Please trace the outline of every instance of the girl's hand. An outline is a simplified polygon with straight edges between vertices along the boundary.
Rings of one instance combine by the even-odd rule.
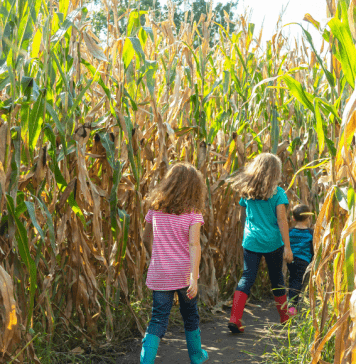
[[[292,263],[293,259],[293,254],[291,249],[285,248],[284,253],[284,258],[288,263]]]
[[[192,299],[197,295],[198,291],[198,284],[196,279],[191,278],[189,287],[187,291],[187,295],[189,299]]]

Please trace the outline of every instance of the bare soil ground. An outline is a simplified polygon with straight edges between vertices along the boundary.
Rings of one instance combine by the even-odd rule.
[[[248,305],[245,310],[243,320],[246,326],[244,334],[231,334],[227,326],[230,316],[231,309],[227,309],[222,313],[217,313],[212,321],[200,324],[202,339],[202,347],[209,353],[209,361],[206,363],[231,363],[258,364],[265,363],[264,354],[270,352],[273,344],[277,343],[277,339],[272,343],[270,336],[267,338],[268,333],[271,326],[279,323],[279,316],[273,300],[271,301],[258,302],[253,305]],[[156,359],[155,364],[189,364],[190,362],[186,346],[185,336],[183,327],[179,327],[170,325],[165,336],[161,341]],[[129,342],[117,360],[117,364],[139,364],[140,360],[141,343],[141,339],[136,339]],[[280,326],[274,326],[273,330],[276,334],[280,332]]]

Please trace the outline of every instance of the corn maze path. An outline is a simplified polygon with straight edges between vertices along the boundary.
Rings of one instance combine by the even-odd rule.
[[[243,320],[246,326],[244,334],[231,334],[227,327],[230,316],[231,309],[224,310],[224,313],[217,313],[213,321],[200,324],[202,339],[202,347],[209,353],[209,360],[205,363],[233,363],[258,364],[265,363],[266,359],[263,358],[263,354],[272,350],[272,345],[278,344],[276,339],[273,343],[266,337],[271,326],[279,323],[279,316],[273,301],[256,302],[253,307],[247,306],[244,313]],[[159,347],[155,364],[190,364],[186,345],[184,329],[179,327],[169,327],[167,333],[161,342]],[[129,351],[118,357],[117,364],[138,364],[140,361],[141,339],[136,339],[128,350]],[[273,328],[273,333],[280,333],[280,327],[275,325]]]

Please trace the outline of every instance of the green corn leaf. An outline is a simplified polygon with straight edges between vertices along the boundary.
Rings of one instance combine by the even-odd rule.
[[[223,92],[225,95],[228,91],[229,86],[230,82],[230,72],[228,71],[224,71],[223,80]]]
[[[140,18],[141,12],[140,12],[136,10],[132,10],[130,13],[127,25],[127,36],[134,35],[138,32],[137,31],[140,27]]]
[[[128,38],[132,44],[132,46],[135,52],[140,59],[144,62],[145,62],[145,55],[143,51],[141,43],[139,39],[134,37],[130,37]]]
[[[56,248],[55,237],[54,227],[52,217],[46,205],[42,200],[40,197],[36,197],[37,201],[38,201],[42,211],[44,211],[47,218],[47,223],[49,231],[49,236],[52,249],[54,253],[56,252]]]
[[[319,146],[319,157],[324,150],[325,144],[325,136],[323,126],[323,122],[320,111],[319,104],[319,100],[316,98],[315,97],[314,104],[315,113],[316,121],[316,125],[315,129],[317,133]]]
[[[338,114],[338,112],[336,111],[338,108],[337,104],[341,101],[340,97],[335,103],[335,105],[332,105],[322,98],[318,98],[320,104],[319,105],[320,108],[323,109],[325,114],[330,113],[334,116],[339,123],[343,122],[342,121],[342,120]]]
[[[347,194],[347,189],[346,191],[345,187],[337,187],[336,185],[335,190],[335,195],[338,201],[341,208],[348,211]]]
[[[208,101],[210,96],[212,95],[214,91],[222,82],[222,80],[220,79],[218,80],[216,80],[213,85],[211,90],[210,91],[203,99],[203,104],[207,102]]]
[[[7,73],[5,74],[1,76],[3,77],[0,77],[0,91],[1,91],[9,84],[10,78],[8,74]]]
[[[105,84],[100,76],[97,82],[103,89],[109,100],[111,99],[111,95],[110,90]],[[89,63],[83,59],[81,59],[81,63],[89,70],[92,76],[95,76],[97,72],[97,71],[94,66],[90,65],[90,63]]]
[[[147,87],[150,93],[151,97],[155,96],[154,95],[155,83],[155,70],[151,69],[148,69],[146,73],[146,81]]]
[[[331,155],[335,157],[337,152],[337,148],[336,150],[335,145],[333,141],[325,136],[325,143],[326,143],[328,148]]]
[[[33,0],[34,6],[31,6],[31,9],[30,9],[32,17],[34,24],[37,20],[37,17],[41,8],[42,2],[41,0]]]
[[[20,202],[17,207],[16,206],[15,213],[17,218],[21,218],[20,217],[27,209],[27,208],[24,201],[22,202]],[[17,194],[17,198],[20,194],[20,193],[19,191]]]
[[[283,79],[292,95],[301,103],[307,108],[314,112],[313,101],[314,97],[310,94],[305,91],[304,90],[300,82],[296,81],[293,77],[286,75],[281,79]]]
[[[93,79],[88,80],[87,84],[85,86],[81,91],[79,95],[75,98],[73,105],[69,111],[67,116],[66,120],[69,120],[72,115],[77,107],[82,101],[83,98],[88,89],[93,85],[93,83],[98,81],[98,74],[95,74],[93,78]]]
[[[116,166],[115,161],[115,151],[114,142],[111,140],[107,131],[102,131],[98,133],[100,137],[100,140],[102,144],[106,151],[107,159],[110,165],[113,169],[114,170]]]
[[[57,165],[56,146],[56,137],[50,124],[46,123],[44,127],[44,132],[47,138],[50,142],[50,148],[47,149],[47,151],[49,155],[53,161],[54,165]]]
[[[44,233],[42,229],[38,223],[35,214],[35,207],[33,203],[28,201],[25,201],[25,204],[27,208],[27,210],[30,216],[32,223],[40,235],[43,240],[44,241],[45,241],[45,237]]]
[[[20,174],[21,150],[21,129],[19,126],[15,126],[11,128],[11,137],[14,148],[14,152],[12,156],[11,164],[11,168],[10,183],[8,191],[10,191],[10,194],[14,197],[17,195],[19,175]]]
[[[235,42],[234,47],[242,64],[245,72],[246,77],[248,74],[249,76],[249,73],[247,67],[247,66],[244,59],[243,58],[240,50],[236,43]]]
[[[62,78],[62,83],[63,81],[66,87],[65,88],[65,89],[69,89],[68,81],[66,75],[65,76],[65,71],[62,66],[62,65],[59,61],[55,52],[53,51],[51,51],[50,54],[53,59],[55,62],[59,72]]]
[[[48,124],[46,124],[44,130],[45,134],[50,141],[52,145],[48,152],[54,163],[50,167],[54,174],[56,182],[60,192],[63,192],[67,186],[67,183],[62,174],[58,166],[58,161],[56,155],[56,149],[55,136],[53,132],[52,127]],[[74,213],[75,213],[82,222],[84,227],[86,225],[85,218],[74,197],[74,193],[72,191],[67,200]]]
[[[30,294],[29,307],[27,311],[27,324],[26,326],[28,330],[32,317],[33,310],[34,304],[34,299],[36,288],[37,276],[36,267],[35,263],[30,254],[29,246],[26,228],[16,215],[15,212],[14,202],[11,196],[7,194],[6,197],[7,203],[7,207],[9,214],[14,221],[16,228],[16,239],[18,246],[19,253],[23,262],[26,266],[30,274]]]
[[[147,33],[143,30],[145,29],[141,28],[138,34],[138,38],[141,44],[143,49],[144,49],[147,41]]]
[[[210,128],[208,137],[207,141],[208,139],[208,143],[212,143],[214,138],[216,135],[218,131],[217,129],[217,132],[213,126],[212,128]]]
[[[21,48],[26,51],[28,47],[28,41],[29,39],[32,35],[32,29],[30,29],[30,26],[32,22],[32,20],[30,12],[27,5],[26,9],[27,7],[26,16],[24,13],[21,19],[18,31],[17,38],[18,46],[19,44],[19,49]],[[30,4],[33,5],[33,1],[29,1]]]
[[[355,192],[353,188],[351,187],[349,187],[347,194],[348,209],[350,212],[355,205]]]
[[[59,119],[57,114],[55,110],[53,109],[52,105],[47,102],[46,103],[46,110],[50,116],[51,116],[54,121],[57,128],[62,139],[62,144],[65,139],[65,131],[63,126]]]
[[[278,68],[277,74],[280,75],[282,75],[282,68],[284,64],[287,59],[288,54],[285,54]]]
[[[154,35],[153,31],[151,27],[143,26],[142,28],[150,37],[153,44],[154,42]]]
[[[341,59],[340,59],[342,67],[343,72],[349,85],[353,88],[355,87],[356,71],[356,50],[351,34],[350,30],[346,23],[339,20],[333,17],[328,23],[333,35],[337,38],[339,42],[338,45]]]
[[[21,130],[23,135],[23,139],[25,147],[28,148],[28,129],[30,113],[31,109],[30,110],[30,105],[26,104],[23,104],[20,111],[21,119]]]
[[[132,170],[134,176],[137,184],[136,186],[139,186],[139,179],[137,169],[134,158],[133,150],[131,141],[131,139],[127,145],[128,153],[128,155]]]
[[[62,14],[63,12],[63,16],[66,17],[68,9],[69,9],[69,0],[59,0],[59,10]]]
[[[307,40],[311,46],[319,63],[322,68],[329,83],[331,87],[334,87],[335,85],[335,80],[333,75],[327,70],[325,66],[325,62],[323,61],[318,53],[315,48],[314,45],[312,37],[309,32],[305,29],[304,28],[301,24],[297,23],[290,23],[285,25],[285,26],[295,24],[299,25],[302,29],[305,35]]]
[[[132,107],[133,111],[137,111],[137,106],[136,104],[128,92],[127,91],[125,87],[124,90],[124,96],[126,96],[130,101],[130,103]],[[129,108],[129,105],[127,101],[127,99],[123,99],[123,103],[125,103]],[[132,129],[132,125],[130,120],[130,122],[131,127],[130,125],[131,131]]]
[[[272,150],[271,153],[275,154],[277,153],[279,137],[279,128],[277,116],[277,111],[274,109],[273,109],[271,125],[272,130],[271,131]]]
[[[35,149],[40,132],[43,122],[44,99],[43,92],[43,90],[40,94],[31,111],[29,119],[29,123],[28,127],[29,133],[29,147],[32,152]]]
[[[121,171],[122,169],[119,161],[118,161],[114,164],[113,169],[113,179],[112,190],[111,188],[109,203],[110,201],[110,208],[111,226],[115,236],[116,240],[118,239],[118,233],[119,231],[117,223],[117,214],[116,210],[117,206],[117,191],[120,179],[121,179]]]
[[[355,261],[354,252],[356,249],[354,250],[354,244],[356,244],[355,237],[354,239],[354,234],[350,234],[346,239],[345,246],[345,254],[344,267],[346,279],[347,280],[348,292],[351,293],[354,289],[354,267]]]
[[[34,80],[32,77],[23,76],[21,79],[21,86],[22,92],[28,101],[31,99],[32,88],[35,81]]]
[[[9,37],[11,33],[6,31],[8,28],[8,30],[10,29],[9,25],[10,17],[13,13],[13,7],[14,9],[16,2],[17,4],[17,0],[13,0],[10,2],[10,7],[8,10],[7,16],[3,23],[1,25],[3,30],[4,31],[0,32],[0,42],[3,42],[5,39]]]
[[[64,36],[68,30],[73,24],[73,21],[78,14],[80,13],[83,8],[84,7],[79,7],[71,12],[67,17],[61,26],[51,39],[52,47],[53,50],[58,43]]]
[[[135,53],[132,43],[129,39],[130,38],[126,38],[125,41],[123,49],[123,60],[125,68],[126,69],[127,69],[132,60]]]
[[[123,261],[124,261],[126,253],[126,249],[128,238],[129,229],[130,221],[130,216],[123,210],[118,209],[118,213],[123,231],[123,236],[121,249],[118,250],[118,254],[121,253],[119,257],[119,269],[121,269]]]

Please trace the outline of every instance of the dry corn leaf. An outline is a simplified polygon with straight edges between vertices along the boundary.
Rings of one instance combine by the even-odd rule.
[[[10,276],[4,269],[0,264],[0,307],[3,307],[0,311],[0,321],[3,325],[0,325],[0,345],[1,351],[4,355],[7,351],[11,352],[19,342],[20,338],[20,334],[18,316],[16,311],[17,307],[16,302],[14,296],[14,289],[12,280]]]
[[[83,37],[87,48],[90,54],[101,61],[108,62],[107,58],[104,53],[100,46],[96,44],[92,37],[85,32],[83,32]]]

